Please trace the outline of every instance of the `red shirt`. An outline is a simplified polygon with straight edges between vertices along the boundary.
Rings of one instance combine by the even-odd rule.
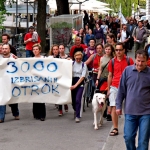
[[[96,56],[93,61],[93,73],[98,73],[98,71],[100,64],[100,60],[102,56],[103,55],[100,55],[96,54]]]
[[[74,49],[78,46],[75,45],[71,47],[70,53],[70,57],[72,57],[73,59]],[[87,49],[87,46],[83,44],[79,44],[81,45],[79,46],[83,48],[83,51],[86,47]]]
[[[124,70],[128,65],[128,64],[125,54],[123,58],[121,61],[117,60],[116,56],[114,59],[114,70],[112,70],[112,61],[109,62],[108,67],[108,71],[114,74],[113,75],[113,76],[111,85],[118,88],[121,76]],[[130,59],[129,62],[130,60],[130,65],[133,65],[134,63],[132,59],[133,58],[128,58]]]
[[[147,62],[147,66],[149,66],[150,68],[150,57]]]
[[[41,41],[39,35],[38,37],[38,42],[34,42],[30,41],[26,43],[26,50],[32,50],[32,46],[37,43],[40,43]],[[29,40],[27,39],[32,38],[32,34],[31,33],[27,33],[24,38],[24,41]]]

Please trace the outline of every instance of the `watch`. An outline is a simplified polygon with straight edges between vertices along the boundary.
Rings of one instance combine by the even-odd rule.
[[[95,79],[98,80],[99,82],[99,79]]]

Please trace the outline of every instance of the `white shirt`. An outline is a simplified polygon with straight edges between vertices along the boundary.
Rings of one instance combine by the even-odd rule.
[[[86,75],[87,67],[85,63],[83,62],[77,63],[76,60],[73,64],[73,77],[80,77],[78,78],[82,77],[86,77]],[[84,63],[84,65],[82,68],[82,63]]]
[[[122,30],[121,35],[119,42],[124,42],[126,40],[127,36],[126,31]]]

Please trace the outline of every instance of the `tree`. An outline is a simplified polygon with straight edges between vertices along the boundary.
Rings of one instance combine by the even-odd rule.
[[[124,16],[131,16],[132,8],[132,4],[134,3],[135,4],[135,8],[137,8],[138,4],[141,6],[146,6],[146,0],[121,0],[123,1],[117,0],[99,0],[97,1],[102,1],[107,3],[110,4],[110,8],[114,10],[114,12],[118,12],[119,10],[120,3],[122,7],[122,12]],[[136,9],[135,11],[137,11]]]
[[[47,4],[46,0],[36,0],[38,1],[38,5],[37,18],[37,31],[41,39],[41,44],[43,53],[45,51],[46,41],[46,4]]]
[[[67,14],[69,14],[69,5],[68,0],[56,0],[57,6],[58,15]]]

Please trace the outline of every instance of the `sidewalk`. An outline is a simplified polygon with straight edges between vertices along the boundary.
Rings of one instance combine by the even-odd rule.
[[[120,119],[119,117],[119,135],[115,136],[109,136],[109,134],[106,140],[106,142],[103,147],[102,150],[126,150],[126,148],[123,135],[125,134],[123,132],[124,128],[124,115],[122,115]],[[138,135],[137,133],[136,140],[136,145],[138,142]],[[149,143],[149,149],[150,147],[150,141]],[[112,127],[110,131],[113,129]]]
[[[119,135],[115,136],[110,136],[108,135],[106,142],[103,147],[102,150],[126,150],[126,149],[123,136],[124,121],[124,116],[122,115],[120,119],[119,117]],[[110,131],[113,129],[112,127]]]

